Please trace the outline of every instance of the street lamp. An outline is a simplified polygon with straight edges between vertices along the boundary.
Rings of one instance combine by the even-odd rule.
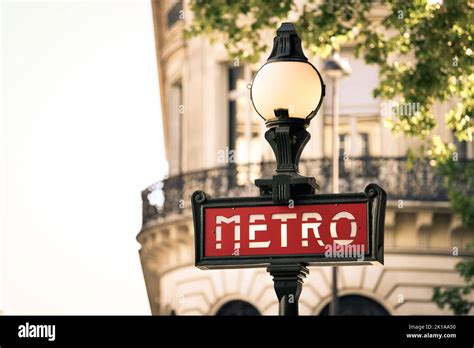
[[[298,173],[298,164],[303,148],[310,139],[310,135],[306,130],[311,120],[316,114],[321,106],[325,91],[325,87],[321,76],[317,69],[309,62],[302,49],[301,40],[293,24],[286,22],[281,25],[274,40],[272,51],[267,61],[257,73],[254,78],[250,92],[253,105],[256,111],[264,120],[269,130],[265,133],[265,137],[270,144],[275,154],[277,162],[276,174],[271,178],[256,179],[255,183],[260,189],[261,196],[271,194],[274,203],[287,203],[292,196],[302,194],[313,194],[318,187],[314,178],[302,176]]]
[[[298,174],[298,164],[302,151],[310,136],[306,129],[320,107],[326,90],[321,76],[314,66],[309,63],[302,50],[299,37],[292,23],[283,23],[277,32],[272,52],[266,63],[256,74],[251,87],[251,97],[253,105],[268,127],[265,137],[275,153],[277,165],[276,172],[271,178],[262,178],[255,181],[260,190],[260,197],[218,198],[213,199],[203,191],[198,190],[192,195],[196,266],[203,269],[218,269],[252,267],[267,267],[267,271],[273,276],[274,288],[278,299],[280,315],[298,315],[298,303],[304,279],[309,273],[307,266],[328,263],[361,264],[360,259],[353,256],[327,255],[327,244],[320,237],[318,227],[322,222],[322,214],[332,214],[331,223],[323,233],[341,246],[354,243],[357,234],[366,239],[361,248],[369,251],[363,254],[367,262],[383,263],[383,230],[385,211],[386,195],[382,188],[374,184],[368,185],[363,193],[356,193],[333,195],[314,195],[318,187],[313,177],[306,177]],[[341,219],[349,219],[351,223],[351,240],[340,240],[337,234],[337,222]],[[308,230],[313,228],[315,241],[308,242]],[[291,235],[289,239],[288,220],[293,220]],[[265,221],[281,220],[279,227]],[[256,232],[267,234],[256,242]],[[308,215],[300,210],[309,208]],[[224,239],[223,225],[227,225]],[[317,219],[316,223],[306,220]],[[248,236],[241,239],[244,233]]]
[[[339,111],[339,80],[343,77],[349,75],[351,72],[351,68],[347,60],[342,59],[338,53],[333,53],[333,56],[325,60],[323,68],[326,75],[332,79],[332,106],[333,116],[332,139],[332,185],[334,193],[339,193]],[[332,301],[330,307],[330,315],[337,315],[338,306],[337,283],[337,267],[332,267]]]
[[[292,199],[304,194],[314,194],[319,187],[314,177],[303,176],[298,173],[298,164],[304,147],[310,139],[310,135],[306,130],[311,120],[317,113],[321,106],[325,92],[325,86],[318,70],[309,62],[302,49],[301,40],[293,24],[286,22],[281,25],[273,42],[273,49],[267,61],[257,73],[252,83],[250,94],[253,105],[258,114],[263,118],[268,129],[265,135],[275,154],[277,165],[276,174],[269,178],[256,179],[255,184],[259,187],[261,196],[272,196],[272,201],[277,204],[286,204]],[[303,280],[309,272],[306,263],[282,263],[277,260],[271,263],[267,270],[273,277],[275,290],[279,301],[279,315],[298,315],[298,300],[302,290]]]

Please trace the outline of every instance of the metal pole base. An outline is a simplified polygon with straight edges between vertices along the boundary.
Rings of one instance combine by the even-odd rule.
[[[282,265],[274,264],[269,266],[267,270],[273,277],[275,291],[279,302],[279,315],[284,316],[298,316],[298,303],[302,288],[304,279],[309,273],[308,268],[303,264],[297,264],[292,264]]]

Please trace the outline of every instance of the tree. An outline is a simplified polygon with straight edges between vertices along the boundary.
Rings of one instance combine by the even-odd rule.
[[[190,0],[194,18],[185,36],[204,35],[224,43],[231,57],[254,63],[268,48],[263,36],[266,31],[273,32],[280,21],[289,20],[295,23],[306,49],[314,56],[327,57],[331,52],[350,42],[355,45],[356,56],[362,56],[366,63],[379,65],[380,70],[379,83],[373,92],[374,97],[380,97],[386,100],[398,100],[399,105],[416,105],[415,111],[408,113],[394,112],[387,120],[387,126],[395,133],[419,139],[422,146],[410,150],[409,157],[427,161],[443,178],[453,210],[461,214],[465,226],[474,226],[474,165],[460,161],[454,142],[444,142],[436,133],[437,121],[433,115],[434,102],[450,102],[451,107],[445,116],[445,123],[459,143],[472,142],[474,98],[474,61],[472,48],[474,23],[474,4],[467,0],[446,0],[442,1],[414,0],[394,0],[382,2],[373,0],[307,0],[302,2],[294,0],[252,0],[242,1],[220,0],[208,1]],[[451,303],[451,308],[464,313],[466,307],[454,305],[463,295],[463,291],[456,293],[438,289],[435,298],[441,303]],[[473,270],[473,263],[467,266],[457,266]]]
[[[437,303],[439,308],[443,308],[447,305],[456,315],[466,315],[473,308],[474,302],[469,300],[468,297],[474,288],[474,284],[473,280],[474,276],[474,262],[471,260],[460,261],[456,266],[456,269],[462,277],[465,283],[464,287],[456,287],[444,289],[437,287],[434,290],[432,300]],[[473,245],[467,246],[472,248]]]

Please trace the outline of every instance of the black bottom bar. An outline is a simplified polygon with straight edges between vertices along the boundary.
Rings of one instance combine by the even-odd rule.
[[[134,346],[148,344],[216,344],[221,345],[232,344],[266,344],[277,343],[293,347],[297,344],[310,344],[315,347],[321,344],[330,345],[339,344],[364,345],[399,344],[431,347],[441,345],[452,347],[459,346],[473,347],[474,338],[474,317],[446,316],[404,316],[382,317],[319,317],[314,316],[286,317],[120,317],[94,317],[0,316],[0,347],[5,348],[16,346],[42,346],[78,344],[109,344]],[[39,338],[27,337],[19,337],[19,332],[26,324],[31,329],[32,325],[55,325],[54,338],[48,337],[46,327],[42,331],[46,337]]]

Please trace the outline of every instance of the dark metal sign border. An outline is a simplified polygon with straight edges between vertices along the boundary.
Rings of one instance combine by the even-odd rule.
[[[376,184],[369,184],[362,193],[301,195],[293,199],[295,205],[339,204],[346,203],[368,203],[367,213],[369,250],[364,256],[363,262],[354,257],[344,257],[330,258],[322,254],[313,255],[309,254],[273,256],[264,255],[256,256],[232,256],[204,257],[204,234],[205,208],[214,208],[244,207],[253,206],[280,206],[285,204],[276,204],[272,202],[271,196],[226,198],[212,198],[203,191],[195,191],[192,196],[192,207],[195,235],[195,266],[201,269],[224,269],[235,268],[266,267],[272,264],[300,263],[310,265],[334,265],[332,266],[383,264],[384,260],[383,238],[384,234],[384,222],[386,203],[386,192]]]

